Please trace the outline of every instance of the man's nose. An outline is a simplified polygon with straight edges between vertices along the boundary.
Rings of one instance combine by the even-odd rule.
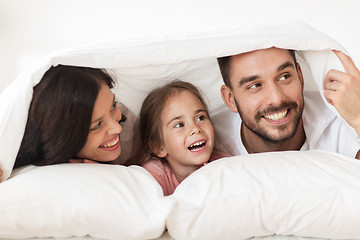
[[[271,84],[267,86],[267,87],[264,101],[269,105],[278,105],[285,101],[285,95],[282,89],[279,85],[275,84]]]

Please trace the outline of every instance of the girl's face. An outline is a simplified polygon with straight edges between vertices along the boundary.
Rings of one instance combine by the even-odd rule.
[[[121,149],[119,135],[122,130],[122,128],[119,123],[121,119],[121,112],[116,103],[114,95],[106,84],[102,84],[94,106],[89,134],[86,142],[84,146],[76,156],[80,158],[104,162],[111,161],[117,159],[121,153]]]
[[[213,150],[214,144],[214,130],[204,106],[200,101],[199,98],[192,93],[186,90],[182,90],[169,98],[161,115],[163,142],[158,153],[158,157],[165,157],[173,169],[178,171],[184,168],[193,168],[194,171],[209,160]]]

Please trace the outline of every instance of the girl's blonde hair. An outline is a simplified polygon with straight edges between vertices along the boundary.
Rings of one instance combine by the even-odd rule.
[[[156,149],[163,143],[162,128],[161,116],[166,104],[171,97],[178,93],[182,91],[188,91],[195,95],[200,101],[204,107],[207,114],[209,116],[208,108],[201,94],[197,88],[191,83],[178,80],[170,82],[164,86],[155,89],[150,92],[143,102],[140,113],[140,131],[141,143],[140,148],[138,152],[141,155],[136,157],[140,162],[140,166],[149,156],[156,156],[154,153],[154,149]]]

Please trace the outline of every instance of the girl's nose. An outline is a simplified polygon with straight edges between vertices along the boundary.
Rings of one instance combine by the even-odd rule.
[[[191,135],[190,133],[191,136],[197,134],[201,132],[201,128],[196,124],[193,124],[192,128],[191,129]]]

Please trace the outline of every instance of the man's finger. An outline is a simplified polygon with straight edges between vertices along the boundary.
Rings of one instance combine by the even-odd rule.
[[[331,69],[326,75],[324,79],[323,86],[326,90],[326,85],[329,83],[336,81],[336,82],[340,82],[345,78],[347,74],[343,72],[333,69]]]
[[[333,51],[337,57],[338,57],[342,64],[346,73],[352,73],[357,72],[357,69],[354,63],[350,57],[340,51],[334,50]]]

